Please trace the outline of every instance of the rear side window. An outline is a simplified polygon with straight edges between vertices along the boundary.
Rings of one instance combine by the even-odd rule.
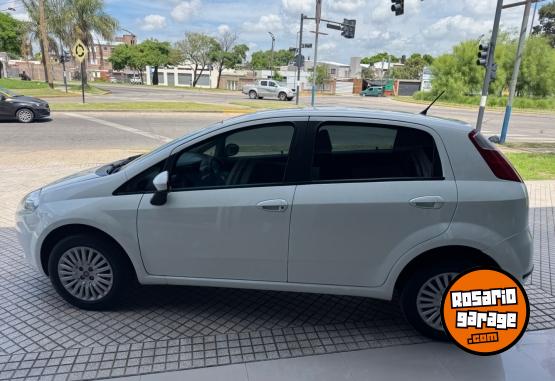
[[[337,181],[360,180],[396,179],[437,179],[442,178],[441,164],[433,137],[424,131],[411,128],[367,125],[330,124],[320,126],[317,132],[311,172],[312,181]]]

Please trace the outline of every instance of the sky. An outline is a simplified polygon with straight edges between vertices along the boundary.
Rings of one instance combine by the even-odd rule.
[[[458,42],[469,39],[477,39],[483,34],[488,34],[492,27],[496,0],[405,0],[405,15],[396,17],[390,9],[391,0],[323,0],[322,18],[341,22],[344,18],[357,19],[355,39],[349,40],[341,37],[340,31],[323,28],[328,35],[321,35],[318,53],[320,59],[349,63],[350,57],[357,56],[362,57],[385,51],[398,56],[411,54],[415,52],[437,55],[447,52]],[[276,37],[276,49],[286,49],[296,45],[297,34],[301,12],[314,17],[315,0],[135,0],[131,1],[117,0],[105,0],[106,10],[119,20],[121,27],[137,35],[140,41],[148,38],[175,41],[183,38],[186,32],[203,32],[216,37],[227,30],[238,33],[240,43],[248,44],[250,51],[271,49],[271,39],[267,32],[272,32]],[[519,30],[522,17],[523,6],[502,11],[502,26],[506,29]],[[305,21],[303,42],[314,42],[314,21]],[[16,5],[16,17],[25,18],[18,0],[0,0],[3,7]],[[311,57],[313,53],[311,48],[304,55]],[[504,0],[509,3],[517,0]]]

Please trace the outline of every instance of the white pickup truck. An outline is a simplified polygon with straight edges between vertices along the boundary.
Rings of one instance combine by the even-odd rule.
[[[247,95],[252,99],[272,98],[276,98],[282,101],[291,100],[295,97],[295,91],[286,87],[282,86],[277,82],[273,80],[259,80],[256,84],[252,85],[247,85],[243,87],[242,92]]]

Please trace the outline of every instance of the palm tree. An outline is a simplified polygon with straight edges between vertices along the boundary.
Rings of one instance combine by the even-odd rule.
[[[50,78],[48,65],[49,61],[49,52],[46,51],[43,41],[40,37],[40,23],[39,4],[38,0],[21,0],[22,3],[27,12],[29,19],[25,24],[24,29],[25,27],[24,33],[28,34],[33,39],[38,41],[41,53],[41,59],[45,75],[45,81],[50,83],[49,78]],[[47,35],[49,42],[49,46],[55,46],[51,37]],[[49,14],[51,14],[46,9],[47,19]]]
[[[100,36],[103,39],[108,41],[113,39],[114,34],[118,29],[118,21],[104,11],[104,0],[65,0],[66,5],[68,12],[69,31],[75,40],[80,39],[89,49],[92,53],[94,59],[96,55],[94,47],[94,35]],[[84,61],[84,72],[86,72],[86,61]],[[87,80],[86,75],[84,79],[86,84]]]

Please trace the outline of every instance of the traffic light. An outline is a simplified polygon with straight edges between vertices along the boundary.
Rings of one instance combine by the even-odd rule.
[[[493,81],[497,79],[497,64],[494,63],[492,66],[490,77],[491,81]]]
[[[341,31],[342,31],[341,35],[346,38],[350,39],[354,38],[355,35],[356,21],[355,19],[344,19],[343,23],[341,27]]]
[[[478,65],[486,67],[488,63],[489,51],[489,44],[479,44],[478,60],[476,61],[477,65]]]
[[[396,13],[395,14],[396,16],[403,15],[404,13],[404,0],[391,0],[392,3],[391,10]]]

